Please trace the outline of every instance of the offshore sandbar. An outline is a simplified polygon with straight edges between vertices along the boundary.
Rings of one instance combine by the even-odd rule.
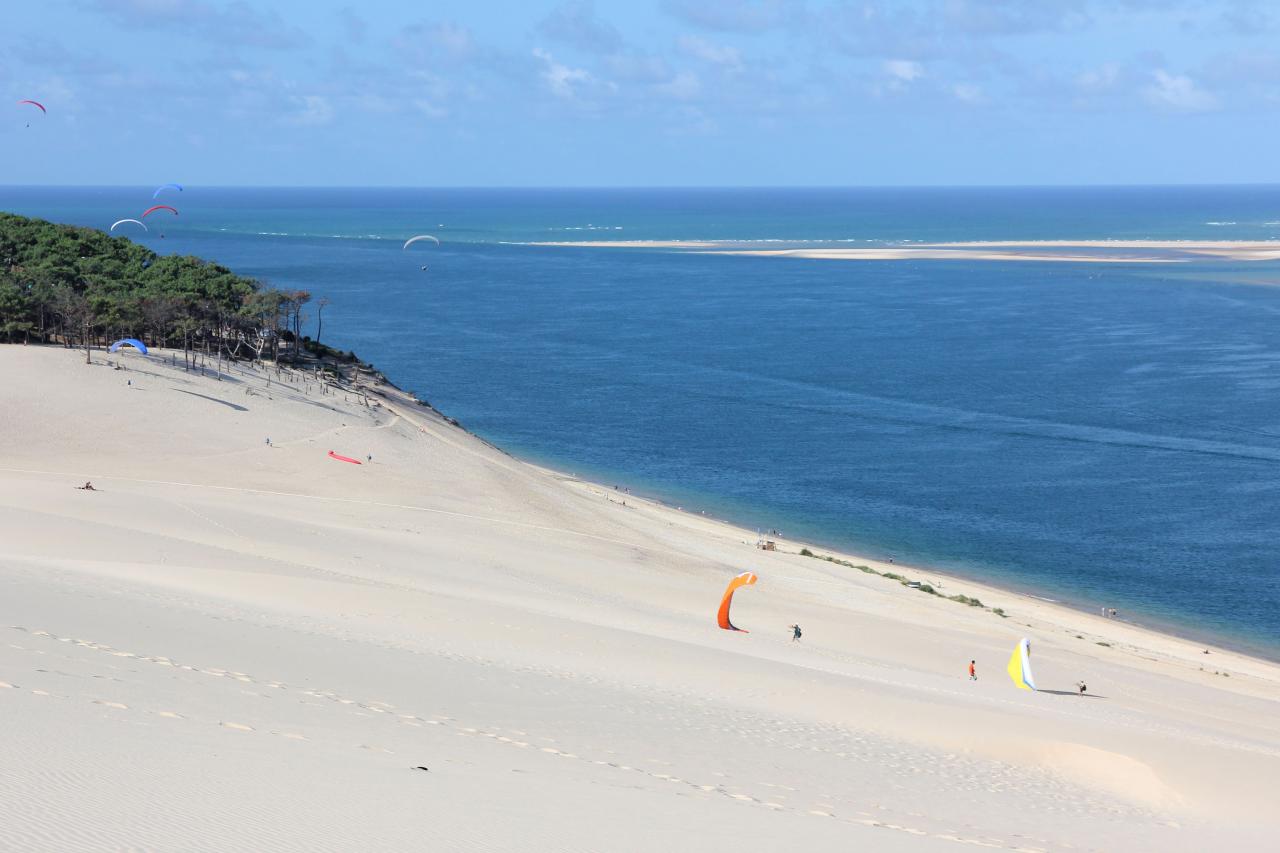
[[[563,241],[534,243],[529,245],[590,248],[631,248],[681,250],[709,254],[835,260],[933,260],[1128,263],[1173,263],[1207,259],[1242,261],[1280,260],[1280,241],[1078,240],[1002,241],[924,243],[859,247],[815,246],[766,247],[752,241],[724,241],[639,240],[635,241]]]

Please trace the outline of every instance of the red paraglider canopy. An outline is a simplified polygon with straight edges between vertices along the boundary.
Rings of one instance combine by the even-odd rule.
[[[157,205],[149,208],[140,215],[144,218],[151,213],[157,210],[167,210],[172,212],[176,216],[178,215],[178,211],[173,207],[166,205]]]
[[[755,585],[759,577],[754,572],[746,571],[734,577],[726,589],[717,616],[717,621],[720,628],[726,630],[749,633],[743,629],[736,627],[730,620],[730,606],[735,591],[741,587]]]
[[[43,104],[33,100],[27,99],[18,100],[18,104],[29,104],[39,108],[42,112],[47,114],[47,111]]]

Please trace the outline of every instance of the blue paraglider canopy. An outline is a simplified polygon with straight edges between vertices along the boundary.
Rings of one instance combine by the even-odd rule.
[[[148,355],[148,350],[144,343],[139,340],[131,338],[126,338],[113,343],[109,348],[109,352],[114,353],[125,346],[131,346],[139,351],[144,355]]]

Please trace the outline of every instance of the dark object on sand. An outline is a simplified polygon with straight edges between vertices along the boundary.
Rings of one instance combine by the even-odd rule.
[[[424,771],[428,771],[429,773],[429,768],[425,766],[416,766],[411,769],[414,769]]]
[[[78,490],[97,491],[96,490],[92,483],[87,481],[83,486],[74,487]]]

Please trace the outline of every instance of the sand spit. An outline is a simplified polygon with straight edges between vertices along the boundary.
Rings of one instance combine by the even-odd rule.
[[[389,388],[323,393],[303,375],[235,371],[219,379],[170,366],[167,355],[119,358],[126,371],[60,348],[0,346],[0,404],[0,778],[0,850],[328,850],[837,850],[1268,850],[1280,832],[1280,667],[981,585],[844,555],[842,559],[925,579],[946,595],[970,595],[1008,615],[923,594],[886,578],[798,554],[802,542],[757,551],[752,533],[513,460]],[[728,577],[749,567],[761,580],[735,600],[734,621],[752,633],[718,631],[713,613]],[[1020,636],[1031,637],[1041,693],[1014,690],[1002,667]],[[804,640],[792,644],[787,624],[803,624]]]
[[[1116,241],[1004,241],[966,242],[851,248],[824,246],[780,248],[761,248],[759,244],[707,241],[593,241],[538,243],[533,245],[572,247],[676,249],[716,254],[839,260],[959,260],[1112,263],[1173,263],[1205,258],[1241,261],[1280,260],[1280,241]]]

